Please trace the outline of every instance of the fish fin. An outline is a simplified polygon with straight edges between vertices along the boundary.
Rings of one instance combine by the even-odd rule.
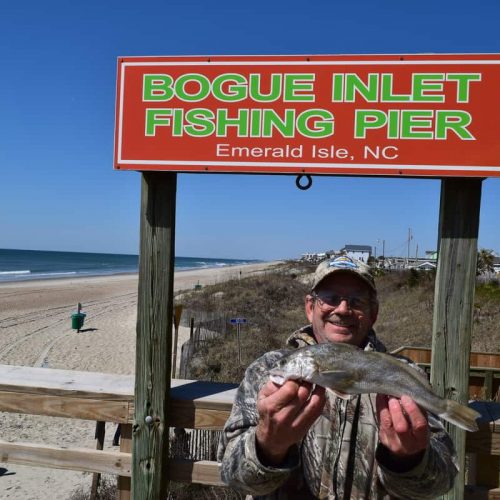
[[[351,385],[347,382],[349,382],[351,377],[347,371],[343,370],[328,370],[319,372],[314,381],[320,385],[329,389],[333,392],[339,397],[343,399],[348,399],[350,395],[342,391],[343,388],[347,388]]]
[[[454,424],[463,429],[473,432],[478,430],[476,419],[481,415],[474,410],[455,401],[447,399],[446,403],[446,411],[438,415],[443,418],[443,419]]]

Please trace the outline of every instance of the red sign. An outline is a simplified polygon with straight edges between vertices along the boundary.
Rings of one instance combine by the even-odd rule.
[[[410,176],[500,176],[500,55],[440,55],[383,56],[308,56],[174,57],[120,57],[118,65],[115,143],[115,165],[116,169],[256,173],[296,173]]]

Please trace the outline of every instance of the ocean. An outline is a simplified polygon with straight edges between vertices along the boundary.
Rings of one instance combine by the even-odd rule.
[[[0,282],[72,277],[110,275],[125,273],[138,273],[138,255],[46,251],[0,249]],[[202,268],[208,268],[228,266],[261,262],[257,260],[250,260],[196,257],[179,257],[175,256],[175,271],[179,271]]]

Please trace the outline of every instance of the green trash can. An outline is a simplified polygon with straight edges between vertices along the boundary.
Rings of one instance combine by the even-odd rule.
[[[72,314],[71,319],[72,329],[78,330],[78,331],[82,328],[86,314],[82,313],[76,313]]]

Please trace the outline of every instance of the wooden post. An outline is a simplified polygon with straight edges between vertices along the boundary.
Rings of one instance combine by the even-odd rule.
[[[96,447],[97,450],[103,450],[104,445],[105,431],[105,421],[96,421],[95,439],[97,440]],[[93,476],[91,488],[90,500],[96,500],[98,497],[98,491],[101,477],[101,473],[93,473]],[[82,305],[78,304],[79,308],[79,313]]]
[[[167,497],[168,483],[167,470],[169,435],[168,415],[170,384],[172,341],[173,295],[175,231],[176,173],[144,172],[142,176],[140,249],[136,357],[135,398],[135,416],[133,429],[132,464],[132,499],[137,500],[163,500]]]
[[[120,452],[130,453],[132,450],[132,424],[121,424],[120,448]],[[118,479],[118,500],[131,500],[131,477],[119,476]]]
[[[173,343],[172,364],[172,372],[171,376],[172,378],[176,378],[176,374],[177,354],[178,334],[179,326],[175,324],[174,329],[174,339]]]
[[[172,378],[176,378],[176,374],[177,354],[178,334],[181,316],[183,307],[181,305],[177,305],[174,309],[174,339],[173,344],[172,367]]]
[[[467,404],[473,311],[477,258],[477,245],[482,179],[451,178],[442,180],[439,231],[438,265],[435,289],[431,371],[431,382],[438,395]],[[464,499],[465,443],[466,431],[446,423],[447,429],[455,444],[459,462],[459,474],[453,488],[444,498],[460,500]]]

